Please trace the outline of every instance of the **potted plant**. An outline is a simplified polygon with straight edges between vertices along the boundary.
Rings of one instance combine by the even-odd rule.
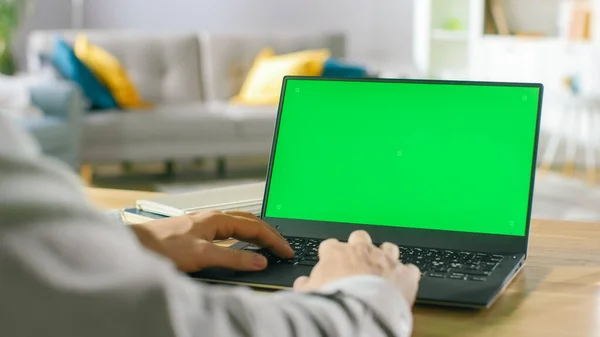
[[[0,0],[0,73],[7,75],[12,75],[15,71],[15,67],[11,49],[14,36],[31,8],[32,2],[31,0]]]

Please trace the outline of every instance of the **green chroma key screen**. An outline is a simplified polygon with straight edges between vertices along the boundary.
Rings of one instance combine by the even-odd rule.
[[[310,79],[288,79],[285,89],[265,215],[269,217],[438,230],[525,236],[538,111],[541,89],[537,87],[415,83]]]

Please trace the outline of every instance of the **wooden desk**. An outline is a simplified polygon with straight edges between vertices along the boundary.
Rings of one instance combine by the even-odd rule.
[[[526,266],[522,272],[491,309],[480,311],[472,311],[440,308],[420,307],[415,308],[415,336],[512,336],[542,337],[557,336],[600,336],[600,224],[591,224],[538,220],[533,222],[531,230],[530,253]],[[118,208],[132,205],[136,199],[158,195],[153,193],[92,189],[86,190],[93,203],[104,209]]]

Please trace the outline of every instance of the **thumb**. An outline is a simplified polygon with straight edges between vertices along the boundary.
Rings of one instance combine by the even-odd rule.
[[[305,276],[299,276],[295,281],[293,285],[294,290],[300,291],[305,290],[305,288],[309,280],[309,277]]]
[[[267,261],[264,256],[250,252],[218,246],[213,244],[210,244],[203,248],[202,256],[199,257],[202,261],[203,268],[210,267],[221,267],[234,270],[243,271],[256,271],[265,269],[267,266]]]
[[[403,290],[405,296],[411,305],[413,305],[416,299],[419,286],[419,282],[421,278],[421,273],[418,267],[414,265],[410,264],[406,265],[404,274],[405,280]]]

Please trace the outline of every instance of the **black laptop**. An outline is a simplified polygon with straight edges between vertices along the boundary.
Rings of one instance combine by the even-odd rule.
[[[376,243],[393,242],[401,247],[401,262],[416,264],[423,273],[417,302],[444,305],[470,307],[489,307],[525,264],[527,252],[543,86],[538,84],[379,79],[336,79],[289,77],[284,79],[265,191],[262,219],[280,231],[289,241],[296,254],[294,259],[282,260],[267,250],[245,243],[236,243],[235,248],[255,251],[268,257],[270,267],[260,272],[236,272],[214,268],[191,275],[204,281],[278,289],[291,287],[297,276],[308,275],[318,260],[317,250],[321,241],[328,238],[346,240],[353,230],[365,229]]]

